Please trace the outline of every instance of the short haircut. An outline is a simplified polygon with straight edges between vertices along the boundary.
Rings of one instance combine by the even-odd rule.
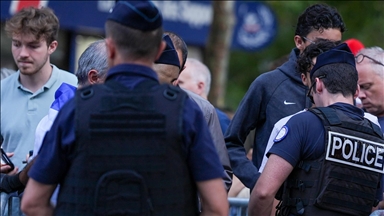
[[[295,31],[295,35],[298,35],[305,40],[303,37],[306,37],[311,31],[316,30],[321,32],[325,29],[339,29],[342,34],[346,28],[341,16],[336,9],[325,4],[314,4],[306,9],[299,17],[297,23],[296,29]]]
[[[325,65],[315,71],[311,79],[312,83],[315,83],[315,78],[321,76],[325,76],[320,80],[322,80],[327,90],[332,94],[336,94],[341,93],[344,97],[351,96],[355,94],[357,89],[358,75],[356,67],[349,64],[343,63],[334,63],[332,64]],[[314,93],[316,90],[314,87]]]
[[[188,58],[187,61],[189,65],[193,68],[193,72],[192,76],[194,80],[198,82],[201,81],[205,84],[205,88],[204,92],[207,96],[208,95],[210,91],[211,81],[211,73],[207,66],[200,61],[196,59],[192,58]]]
[[[384,65],[384,50],[381,48],[376,46],[376,47],[365,48],[359,51],[356,56],[360,54],[363,54],[372,58],[379,62],[383,63]],[[373,71],[382,78],[384,79],[384,66],[378,64],[367,58],[366,58],[363,60],[369,62],[370,65],[371,63],[372,69]]]
[[[105,25],[106,35],[107,37],[111,37],[116,44],[116,48],[123,57],[124,58],[134,59],[135,60],[148,57],[155,57],[157,53],[161,43],[162,39],[163,31],[162,27],[152,31],[143,31],[131,28],[110,20],[107,20]]]
[[[13,35],[24,35],[31,34],[35,36],[38,41],[41,37],[45,39],[48,45],[57,40],[58,36],[59,26],[59,20],[51,9],[46,7],[40,8],[28,7],[24,8],[13,16],[7,21],[6,20],[5,30],[8,36],[12,38]]]
[[[300,55],[297,60],[297,70],[300,74],[304,74],[309,73],[311,69],[314,65],[313,64],[313,59],[322,53],[327,51],[340,44],[342,42],[338,41],[336,42],[325,39],[319,38],[317,38],[314,44],[312,43],[306,47],[302,53]]]
[[[188,54],[188,50],[187,46],[185,42],[180,36],[173,32],[167,31],[164,34],[168,35],[171,39],[174,45],[176,50],[180,50],[182,54],[182,58],[183,62],[181,62],[180,69],[181,70],[183,69],[187,59]]]
[[[86,49],[81,55],[78,61],[78,69],[75,73],[78,79],[78,83],[81,85],[85,85],[89,84],[88,79],[88,72],[93,69],[97,71],[99,77],[103,77],[105,76],[108,69],[107,54],[106,45],[104,40],[98,40],[89,45]]]

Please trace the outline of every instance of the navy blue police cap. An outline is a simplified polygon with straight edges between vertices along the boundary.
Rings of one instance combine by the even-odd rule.
[[[111,20],[131,28],[143,31],[152,31],[162,26],[162,16],[160,12],[156,6],[150,1],[141,0],[143,1],[117,1],[114,7],[107,17],[107,20]]]
[[[346,43],[343,43],[325,52],[320,54],[317,58],[316,63],[310,72],[311,79],[315,71],[324,66],[329,64],[338,63],[344,63],[349,64],[355,67],[355,58],[350,49]]]
[[[166,43],[166,47],[157,61],[154,62],[158,64],[163,64],[174,65],[180,68],[180,64],[177,52],[172,41],[168,35],[163,35],[163,39]]]

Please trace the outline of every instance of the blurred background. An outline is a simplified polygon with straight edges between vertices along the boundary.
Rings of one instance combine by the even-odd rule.
[[[164,29],[179,34],[187,43],[190,57],[196,58],[206,63],[211,70],[213,75],[212,79],[213,85],[209,99],[215,105],[225,109],[235,111],[242,98],[253,80],[260,74],[271,70],[282,64],[294,46],[293,38],[297,19],[304,10],[309,6],[316,3],[324,3],[334,7],[340,12],[348,30],[343,35],[343,40],[355,38],[361,41],[366,47],[377,46],[384,48],[384,1],[236,1],[232,2],[224,1],[154,1],[154,3],[162,12],[164,20]],[[46,6],[52,8],[60,21],[59,46],[51,58],[51,62],[61,68],[72,72],[76,70],[78,57],[90,43],[104,37],[104,23],[108,13],[114,5],[114,1],[40,1],[21,0],[17,1],[1,1],[1,68],[17,69],[14,63],[11,52],[11,41],[4,32],[5,21],[21,8],[28,6]],[[223,37],[223,47],[217,38]],[[223,67],[216,67],[220,62],[224,62]],[[220,45],[220,49],[215,48],[214,45]],[[213,55],[217,58],[212,60]]]

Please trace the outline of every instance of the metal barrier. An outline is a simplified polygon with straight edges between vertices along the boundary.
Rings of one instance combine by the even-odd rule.
[[[229,216],[248,216],[248,207],[249,199],[247,198],[234,198],[230,197],[228,198],[229,204]]]
[[[21,197],[16,193],[12,193],[11,195],[10,193],[7,202],[7,215],[10,216],[22,216],[23,214],[20,208],[21,201]]]

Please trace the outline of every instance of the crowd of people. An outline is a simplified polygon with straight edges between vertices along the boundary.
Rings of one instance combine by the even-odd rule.
[[[59,20],[50,8],[25,7],[14,15],[5,23],[5,31],[12,40],[12,52],[18,71],[1,70],[1,148],[6,153],[2,156],[0,185],[2,214],[52,215],[231,215],[228,197],[249,197],[248,215],[369,215],[383,208],[384,165],[384,50],[379,47],[366,47],[355,39],[343,41],[342,35],[346,28],[342,17],[335,8],[322,4],[311,5],[299,16],[293,38],[295,45],[285,63],[273,70],[262,74],[253,81],[232,119],[208,101],[211,79],[209,68],[197,59],[188,58],[188,46],[178,34],[164,31],[162,13],[149,1],[117,1],[105,20],[105,39],[92,42],[80,57],[77,70],[73,73],[59,69],[49,61],[58,44]],[[19,196],[20,202],[11,209],[6,205],[10,196]],[[245,148],[245,141],[254,130],[253,146],[250,150]]]

